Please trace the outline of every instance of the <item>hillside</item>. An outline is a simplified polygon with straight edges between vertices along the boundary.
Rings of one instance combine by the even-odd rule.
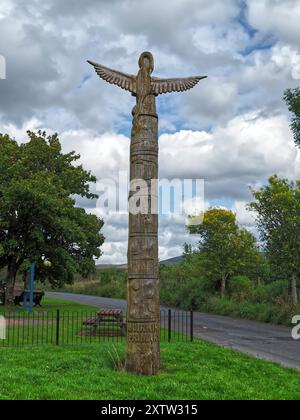
[[[113,269],[127,270],[127,264],[99,264],[95,266],[98,270]],[[182,260],[183,257],[182,256],[178,256],[166,260],[160,261],[160,264],[167,265],[179,264]]]

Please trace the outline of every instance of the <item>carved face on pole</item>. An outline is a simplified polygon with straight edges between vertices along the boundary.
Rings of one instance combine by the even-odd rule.
[[[150,77],[154,69],[154,60],[152,54],[149,52],[143,52],[140,57],[139,60],[139,65],[140,69],[145,69]]]

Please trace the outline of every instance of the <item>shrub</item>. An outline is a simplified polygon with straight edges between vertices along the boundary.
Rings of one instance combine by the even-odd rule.
[[[230,278],[230,279],[228,283],[228,290],[232,297],[235,299],[240,301],[249,298],[249,295],[250,297],[253,286],[253,284],[251,280],[246,276],[237,276]]]
[[[290,299],[288,289],[288,281],[273,281],[273,282],[266,284],[257,285],[253,286],[250,298],[251,302],[262,303],[269,303],[276,304],[278,301],[278,299],[282,299],[289,303]]]
[[[199,311],[254,320],[279,324],[290,325],[293,315],[300,313],[300,309],[293,306],[288,293],[288,281],[274,281],[270,283],[257,285],[246,276],[236,276],[229,279],[228,286],[229,297],[223,298],[215,294],[215,285],[210,281],[201,265],[201,260],[197,254],[185,259],[182,264],[169,266],[165,265],[160,266],[160,296],[162,304],[187,310],[193,309]],[[126,299],[127,291],[127,272],[119,269],[108,269],[106,270],[97,270],[96,277],[91,281],[77,281],[73,285],[67,286],[60,290],[76,293],[114,298],[121,298]]]
[[[118,269],[107,269],[103,270],[98,270],[96,274],[97,279],[91,280],[83,280],[75,282],[73,285],[66,285],[59,290],[62,291],[73,293],[91,295],[114,298],[126,299],[127,291],[126,285],[127,281],[127,274],[125,271]]]

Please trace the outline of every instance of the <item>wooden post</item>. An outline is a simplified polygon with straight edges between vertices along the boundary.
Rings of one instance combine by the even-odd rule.
[[[164,93],[177,92],[182,92],[192,88],[206,76],[196,76],[185,78],[166,79],[152,78],[154,62],[151,52],[143,52],[139,59],[139,71],[137,76],[114,70],[92,61],[88,61],[94,68],[99,77],[106,81],[132,93],[137,99],[136,105],[133,110],[133,124],[131,138],[130,165],[130,180],[138,185],[142,182],[145,187],[141,187],[140,194],[141,212],[132,212],[132,200],[137,192],[133,187],[129,197],[129,229],[128,252],[128,298],[127,321],[127,346],[126,367],[127,371],[148,375],[155,374],[160,367],[160,320],[159,297],[158,262],[158,225],[157,202],[158,156],[158,120],[155,103],[156,96]],[[148,204],[146,211],[144,204]]]
[[[157,200],[158,158],[158,119],[155,106],[155,96],[148,93],[142,100],[137,100],[137,104],[133,111],[134,119],[131,139],[130,162],[130,180],[138,185],[141,180],[145,188],[140,188],[138,196],[141,211],[137,213],[136,202],[131,203],[131,199],[138,191],[131,191],[129,197],[129,227],[128,260],[127,345],[126,369],[129,371],[149,375],[156,373],[160,365],[159,345],[160,337],[160,317],[159,294],[158,265],[158,221]],[[141,86],[150,86],[150,73],[142,66],[137,79]],[[153,64],[153,57],[145,54],[149,58],[150,69]]]

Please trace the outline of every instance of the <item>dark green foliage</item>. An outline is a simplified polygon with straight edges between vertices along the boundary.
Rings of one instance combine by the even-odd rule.
[[[262,284],[255,287],[252,292],[251,297],[253,302],[262,303],[266,303],[271,302],[269,303],[275,304],[281,300],[288,302],[290,301],[289,293],[288,282],[283,280],[279,280],[266,284]]]
[[[239,275],[241,276],[235,276],[229,279],[228,286],[228,290],[230,295],[234,298],[238,300],[243,300],[247,298],[249,298],[254,287],[254,283],[246,276]]]
[[[246,230],[239,227],[235,214],[230,211],[219,209],[210,209],[204,216],[203,225],[190,227],[191,233],[199,234],[199,247],[195,250],[185,243],[182,262],[175,265],[160,265],[160,292],[162,304],[187,310],[191,309],[225,315],[229,315],[262,321],[290,325],[292,317],[300,312],[300,308],[293,301],[291,291],[291,280],[288,276],[295,272],[298,276],[300,260],[299,251],[300,236],[299,232],[300,196],[299,183],[291,183],[275,176],[270,179],[269,184],[254,194],[257,201],[249,206],[258,212],[257,224],[262,234],[262,242],[269,245],[263,252],[259,250],[254,236]],[[89,294],[117,298],[126,298],[126,272],[119,270],[99,270],[97,278],[91,282],[78,282],[70,288],[64,289],[78,293]],[[220,296],[220,288],[223,278],[226,292]]]
[[[249,300],[238,301],[232,298],[227,297],[222,299],[218,296],[212,296],[202,306],[201,310],[204,312],[247,319],[281,325],[291,326],[291,321],[294,315],[299,313],[300,308],[296,308],[290,303],[283,300],[275,304],[269,302],[267,303],[260,303]]]
[[[101,289],[101,293],[112,298],[120,298],[125,299],[127,296],[127,272],[122,270],[114,269],[108,270],[102,270],[98,275],[100,281]]]
[[[291,128],[293,132],[295,142],[297,146],[300,146],[300,88],[299,88],[292,90],[293,89],[288,89],[285,93],[284,98],[288,106],[289,111],[292,113],[292,117]]]
[[[290,325],[292,317],[296,314],[300,313],[300,309],[293,306],[288,293],[288,282],[283,280],[266,283],[258,283],[251,280],[246,276],[235,276],[229,279],[227,297],[222,298],[215,291],[210,281],[205,275],[202,264],[200,253],[194,253],[187,256],[181,264],[175,265],[160,265],[160,295],[162,304],[169,306],[188,310],[192,309],[200,311],[249,319],[278,324]],[[80,280],[69,286],[65,285],[60,291],[114,298],[126,299],[127,274],[124,270],[112,269],[98,270],[93,280]]]
[[[203,261],[202,255],[199,253],[193,253],[192,255],[186,256],[181,264],[171,266],[161,265],[160,268],[161,302],[174,307],[180,307],[184,309],[199,309],[206,298],[210,294],[214,292],[214,286],[204,274]]]
[[[78,280],[72,285],[66,285],[58,290],[60,291],[69,292],[73,293],[107,297],[111,298],[126,299],[127,293],[127,272],[123,270],[119,269],[112,268],[110,269],[102,269],[104,270],[97,269],[94,275],[93,274],[93,279],[88,281],[83,279]]]
[[[300,181],[292,182],[286,179],[281,179],[276,176],[270,177],[268,184],[257,191],[253,191],[255,201],[249,204],[249,208],[255,212],[257,224],[266,255],[270,264],[272,274],[279,279],[286,278],[289,283],[290,293],[293,299],[293,303],[297,305],[299,300],[298,297],[297,286],[299,282],[300,270]]]
[[[251,280],[246,276],[234,276],[229,279],[227,296],[222,298],[216,293],[199,262],[199,257],[196,252],[189,261],[185,260],[182,264],[174,266],[163,266],[160,271],[161,291],[161,300],[163,304],[186,309],[191,309],[223,315],[232,316],[278,324],[290,325],[292,317],[300,312],[300,308],[294,306],[288,292],[288,281],[276,281],[268,283],[258,283]],[[198,258],[197,266],[194,264]]]
[[[95,216],[88,214],[82,209],[75,206],[74,194],[90,199],[97,197],[90,192],[90,184],[97,180],[92,175],[76,163],[80,157],[73,152],[64,155],[57,135],[48,136],[43,132],[33,133],[28,131],[29,141],[20,145],[6,135],[0,135],[0,268],[7,267],[6,285],[7,291],[7,303],[11,302],[14,285],[17,273],[28,269],[30,262],[35,261],[37,265],[37,275],[40,280],[47,278],[54,285],[71,282],[77,272],[86,277],[95,268],[94,257],[98,258],[101,254],[100,249],[104,239],[100,231],[103,225],[103,221]],[[45,258],[51,261],[52,266],[46,269],[42,263]]]
[[[261,255],[257,248],[256,241],[253,235],[245,229],[239,228],[235,215],[232,211],[221,209],[211,209],[204,213],[203,223],[196,226],[193,225],[189,226],[189,233],[199,235],[199,251],[202,256],[202,264],[205,275],[214,286],[216,290],[220,290],[222,296],[224,297],[227,290],[227,283],[230,277],[252,271],[252,275],[262,263]]]

